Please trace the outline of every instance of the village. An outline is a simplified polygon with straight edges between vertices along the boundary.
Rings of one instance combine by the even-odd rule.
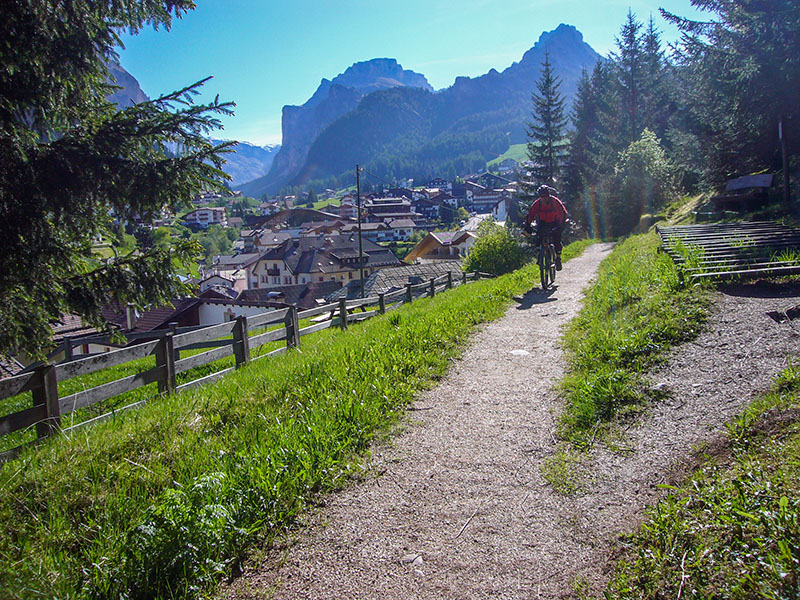
[[[232,245],[232,253],[210,257],[206,264],[200,265],[196,296],[190,311],[183,302],[171,312],[163,309],[161,322],[151,324],[155,329],[173,321],[182,326],[212,324],[263,311],[263,307],[278,302],[306,309],[345,297],[349,299],[362,297],[361,279],[364,279],[364,294],[388,293],[441,274],[448,270],[460,273],[462,260],[468,253],[477,236],[477,225],[487,217],[503,223],[510,212],[518,184],[515,180],[486,172],[458,184],[438,178],[417,187],[393,187],[360,195],[362,221],[359,227],[356,192],[327,190],[328,203],[318,209],[307,206],[305,198],[286,195],[276,196],[262,202],[252,214],[229,216],[241,196],[235,192],[225,199],[219,193],[204,193],[196,198],[194,209],[183,216],[183,221],[194,230],[205,230],[215,225],[239,230],[240,236]],[[215,311],[200,311],[196,309],[200,304],[226,307]],[[398,244],[405,251],[397,253]]]
[[[437,178],[415,187],[408,180],[403,187],[387,187],[358,195],[355,190],[325,190],[325,197],[313,208],[307,196],[280,195],[265,199],[245,212],[239,208],[245,203],[240,192],[205,191],[196,196],[189,211],[180,215],[161,214],[158,219],[141,219],[130,226],[146,231],[177,224],[201,235],[213,228],[222,228],[229,237],[238,236],[231,245],[231,253],[211,255],[197,267],[196,274],[185,281],[195,293],[174,299],[170,305],[149,307],[145,310],[132,306],[107,306],[102,315],[122,340],[171,327],[211,326],[287,306],[303,311],[338,300],[388,294],[448,273],[461,277],[462,261],[476,240],[478,225],[487,218],[503,224],[513,208],[519,185],[510,166],[505,164],[501,175],[488,172],[454,182]],[[53,349],[48,357],[52,360],[111,351],[117,343],[96,344],[98,331],[75,315],[65,315],[53,326]],[[3,361],[2,370],[8,377],[33,366],[23,354]],[[358,202],[361,206],[361,224],[358,219]]]

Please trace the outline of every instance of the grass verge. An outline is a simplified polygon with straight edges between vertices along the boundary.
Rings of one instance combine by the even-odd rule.
[[[58,382],[59,397],[63,397],[146,371],[156,365],[154,356],[150,356],[63,381]],[[138,402],[150,400],[158,396],[157,383],[152,383],[67,414],[62,419],[62,427],[67,428]],[[234,366],[235,360],[233,355],[177,374],[178,386],[191,381]],[[37,440],[34,426],[0,437],[0,452]],[[30,407],[33,402],[30,391],[22,394],[0,401],[0,414],[9,414]],[[285,341],[268,342],[250,351],[254,358],[283,346]],[[181,359],[207,351],[207,349],[182,351]],[[268,327],[251,330],[251,336],[280,327],[276,324]],[[308,319],[299,323],[301,328],[312,324]]]
[[[632,237],[619,244],[600,267],[597,282],[588,294],[582,312],[570,325],[564,339],[569,371],[562,384],[566,400],[566,407],[560,419],[560,435],[578,447],[586,447],[609,431],[610,424],[642,409],[652,392],[648,391],[642,376],[652,366],[663,359],[671,346],[693,338],[699,333],[707,316],[709,297],[704,288],[681,285],[677,267],[666,254],[658,252],[659,240],[655,233]]]
[[[531,289],[539,276],[534,265],[493,280],[485,280],[409,305],[345,331],[322,331],[301,351],[250,365],[210,386],[163,398],[134,411],[28,451],[0,468],[0,520],[5,524],[0,543],[0,589],[10,598],[187,598],[207,594],[220,579],[231,574],[252,542],[269,538],[292,525],[299,512],[319,492],[340,486],[372,437],[392,423],[408,402],[443,375],[475,324],[501,317],[512,297]],[[565,248],[564,259],[577,255],[585,243]]]
[[[751,405],[729,428],[727,444],[684,484],[674,488],[668,497],[651,509],[639,531],[626,539],[627,555],[619,564],[605,596],[610,599],[623,598],[800,598],[800,367],[792,364],[777,377],[772,392]]]

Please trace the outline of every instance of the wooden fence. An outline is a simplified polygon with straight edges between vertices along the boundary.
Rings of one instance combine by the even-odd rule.
[[[449,272],[444,275],[394,292],[356,300],[341,299],[337,302],[302,311],[290,306],[249,317],[241,316],[230,322],[206,327],[170,328],[149,333],[130,336],[128,341],[135,344],[118,350],[72,359],[69,351],[65,362],[57,364],[42,364],[23,374],[0,380],[0,401],[28,392],[32,394],[32,407],[0,417],[0,437],[25,429],[35,427],[37,442],[62,431],[67,431],[108,418],[121,411],[139,406],[148,400],[142,400],[62,430],[62,416],[152,383],[157,383],[159,394],[171,393],[207,384],[248,363],[285,352],[290,348],[299,348],[301,337],[335,326],[346,329],[348,325],[386,312],[424,296],[430,296],[458,285],[494,276],[482,273],[462,273],[459,279]],[[61,397],[57,383],[155,355],[155,366],[139,373]],[[232,355],[236,365],[178,386],[177,375],[191,369],[212,363]],[[285,340],[285,346],[255,357],[250,352],[266,343]],[[26,444],[0,453],[0,460],[5,460],[17,454]],[[311,318],[315,323],[300,330],[299,321]],[[181,359],[181,352],[200,349],[204,351]],[[96,343],[104,338],[83,338],[78,343]],[[250,334],[265,329],[264,333]]]

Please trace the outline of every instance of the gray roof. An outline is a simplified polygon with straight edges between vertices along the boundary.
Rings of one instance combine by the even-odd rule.
[[[306,309],[316,307],[318,299],[323,299],[341,287],[340,281],[325,281],[294,285],[269,287],[244,290],[239,296],[238,301],[282,301],[295,306],[300,309]],[[281,296],[275,297],[274,292],[279,292]]]
[[[219,255],[212,264],[212,266],[221,267],[242,268],[256,261],[259,257],[259,253],[247,253],[249,254],[226,255]]]
[[[392,228],[405,228],[409,227],[413,228],[417,226],[414,221],[410,219],[395,219],[388,224]]]
[[[265,260],[282,260],[293,273],[310,273],[319,272],[324,273],[358,268],[357,264],[345,264],[344,258],[358,256],[358,238],[354,235],[325,235],[316,237],[305,237],[286,241],[280,245],[265,252],[261,258]],[[362,242],[363,252],[366,259],[365,266],[374,267],[400,264],[400,262],[390,250],[363,238]]]
[[[454,278],[460,277],[462,272],[462,261],[441,260],[434,263],[426,263],[382,268],[365,279],[364,284],[366,296],[374,296],[380,293],[388,293],[402,289],[409,283],[420,283],[444,275],[449,271],[453,273]],[[354,299],[360,297],[360,280],[350,282],[344,287],[326,297],[327,300],[332,302],[341,298]]]

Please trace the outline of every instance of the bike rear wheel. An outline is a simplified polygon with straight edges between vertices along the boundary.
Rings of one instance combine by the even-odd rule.
[[[549,278],[550,276],[550,270],[548,262],[548,250],[545,248],[543,248],[539,255],[538,265],[539,267],[542,289],[546,290],[550,282]]]

